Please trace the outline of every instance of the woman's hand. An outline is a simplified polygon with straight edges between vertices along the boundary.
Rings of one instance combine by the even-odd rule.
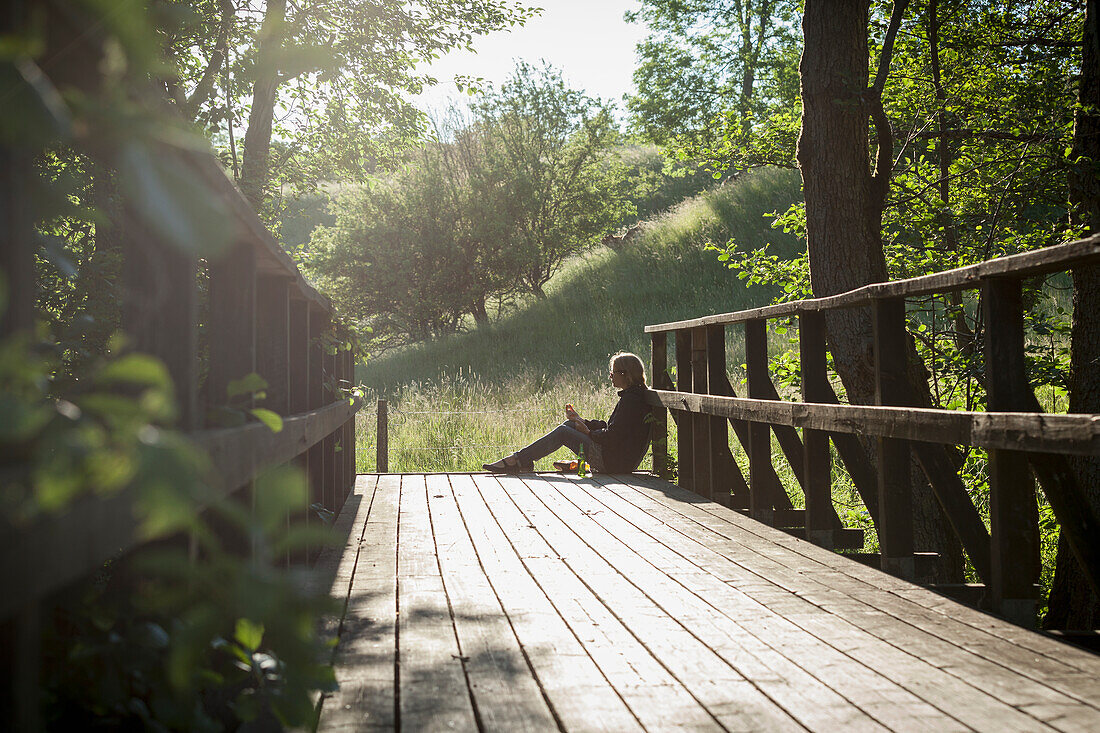
[[[586,435],[590,434],[590,430],[584,421],[580,419],[575,419],[570,421],[571,425],[577,430],[582,433]]]
[[[565,415],[567,420],[572,421],[582,421],[581,417],[574,408],[572,404],[565,404]]]

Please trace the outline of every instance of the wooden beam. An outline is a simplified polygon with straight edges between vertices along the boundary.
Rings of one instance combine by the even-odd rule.
[[[731,470],[732,454],[729,449],[728,425],[724,418],[717,416],[709,417],[707,454],[710,462],[708,469],[711,480],[711,498],[726,506],[733,506],[734,480]],[[728,378],[726,370],[725,326],[706,326],[705,339],[707,390],[709,394],[725,395]],[[741,476],[738,468],[736,475]]]
[[[668,479],[668,437],[667,410],[662,406],[654,406],[651,412],[652,421],[651,428],[651,445],[653,472],[661,478]],[[663,333],[654,333],[651,337],[651,351],[650,382],[651,388],[663,383],[663,379],[667,379],[667,335]]]
[[[256,301],[256,328],[257,372],[267,381],[266,398],[259,404],[284,416],[290,414],[290,373],[291,369],[290,346],[291,337],[290,326],[290,280],[283,276],[261,276],[257,278]]]
[[[1035,487],[1026,454],[1018,451],[993,449],[989,451],[991,548],[992,569],[990,586],[994,611],[1017,624],[1031,627],[1035,624],[1041,559]],[[983,282],[982,302],[985,325],[985,355],[988,408],[991,412],[1019,409],[1033,393],[1027,381],[1024,345],[1024,328],[1021,281],[1014,278],[994,278]]]
[[[828,433],[811,429],[803,429],[804,456],[803,485],[806,510],[806,538],[827,549],[833,549],[835,510],[832,503],[831,490],[831,473],[832,465]],[[799,318],[799,343],[803,402],[826,402],[828,390],[828,376],[824,316],[819,313],[804,313]]]
[[[711,470],[712,455],[711,450],[711,421],[709,417],[701,414],[692,414],[692,425],[693,485],[695,492],[704,497],[713,500],[714,496],[713,476]],[[708,394],[708,361],[706,328],[700,327],[691,330],[691,351],[692,391],[699,394]]]
[[[255,350],[256,273],[254,251],[246,244],[238,244],[225,256],[209,265],[209,313],[208,317],[209,367],[206,392],[207,404],[211,407],[224,406],[228,400],[227,390],[229,383],[256,371]]]
[[[913,509],[910,467],[911,457],[909,443],[903,439],[880,436],[877,441],[877,455],[879,498],[879,520],[877,527],[882,559],[882,570],[910,580],[915,578],[913,531]],[[902,404],[906,394],[907,364],[907,348],[905,314],[905,301],[901,297],[874,301],[872,308],[872,316],[875,364],[875,389],[876,403],[880,405]]]
[[[770,484],[776,479],[771,457],[771,433],[769,425],[761,422],[750,422],[748,432],[748,451],[750,470],[750,513],[753,518],[768,524],[772,522],[775,504],[770,496],[783,490],[782,486]],[[763,387],[764,382],[770,383],[768,364],[766,322],[759,319],[745,322],[745,344],[748,390],[751,399],[762,399],[766,392]]]
[[[677,446],[678,486],[694,491],[695,486],[693,478],[694,459],[693,424],[691,415],[683,412],[676,421],[677,427]],[[679,330],[675,335],[677,391],[688,393],[692,392],[691,347],[691,334],[689,330]]]

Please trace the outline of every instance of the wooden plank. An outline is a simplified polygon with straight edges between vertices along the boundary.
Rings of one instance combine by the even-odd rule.
[[[172,379],[179,414],[178,427],[186,432],[196,429],[200,423],[198,404],[198,307],[197,268],[194,259],[171,246],[157,241],[152,233],[132,215],[126,215],[120,224],[123,243],[124,270],[126,283],[122,317],[124,328],[130,337],[132,350],[155,356],[163,361]]]
[[[1029,453],[1100,455],[1100,414],[1057,414],[1030,412],[990,413],[903,407],[817,404],[689,394],[657,389],[647,399],[650,404],[675,405],[679,410],[719,415],[735,420],[756,421],[858,435],[882,435],[904,440],[1025,451]]]
[[[340,641],[333,657],[339,689],[323,699],[317,731],[370,730],[394,730],[397,726],[397,580],[398,516],[400,496],[400,476],[379,477],[362,535],[340,632]]]
[[[831,493],[831,458],[828,433],[807,428],[803,431],[804,453],[803,485],[806,511],[805,527],[807,539],[827,549],[832,549],[834,523]],[[824,402],[827,398],[828,376],[827,371],[824,317],[818,313],[805,313],[799,316],[799,343],[803,402]]]
[[[692,422],[692,463],[693,489],[702,496],[713,499],[714,495],[713,476],[711,470],[712,455],[711,418],[701,414],[693,414],[690,418]],[[707,333],[705,328],[696,328],[691,330],[691,381],[692,391],[705,395],[708,391]]]
[[[907,441],[886,437],[878,437],[877,444],[878,493],[879,516],[876,525],[880,547],[883,570],[910,580],[915,577],[913,534],[913,506],[910,468],[911,452]],[[875,378],[875,402],[880,405],[905,405],[908,348],[905,318],[905,301],[899,298],[874,301],[872,308]]]
[[[322,345],[322,338],[331,325],[331,319],[328,313],[311,306],[308,313],[310,338],[309,347],[309,372],[307,383],[309,407],[314,410],[323,406],[326,402],[324,394],[324,355]],[[310,447],[307,458],[308,463],[309,497],[310,504],[324,505],[325,501],[326,453],[323,439]]]
[[[698,635],[699,621],[711,615],[666,576],[662,568],[656,568],[632,550],[594,525],[595,517],[576,508],[564,495],[574,496],[579,488],[570,488],[571,481],[555,483],[556,492],[541,484],[536,492],[512,493],[517,505],[578,574],[632,631],[664,666],[723,726],[740,730],[755,730],[796,725],[789,712],[759,689],[760,680],[749,680],[731,665],[730,661]]]
[[[680,667],[690,660],[681,647],[685,640],[681,634],[671,633],[675,625],[636,592],[622,595],[615,570],[594,557],[556,521],[541,521],[547,516],[523,481],[517,478],[502,478],[496,487],[489,483],[479,484],[483,498],[528,569],[616,691],[647,730],[664,728],[720,730],[718,722],[684,686],[665,661],[661,649],[677,648],[675,663]],[[654,635],[663,635],[656,648],[645,644]],[[643,640],[638,631],[646,632]]]
[[[721,663],[727,664],[737,677],[751,682],[762,697],[746,696],[735,698],[703,686],[698,693],[700,701],[718,715],[723,724],[748,729],[766,724],[796,725],[788,716],[810,729],[831,730],[849,726],[867,730],[881,729],[871,718],[786,658],[773,652],[744,628],[722,620],[708,593],[697,590],[706,585],[718,595],[728,594],[728,588],[719,580],[707,577],[705,571],[639,530],[606,505],[593,501],[592,494],[599,489],[589,482],[578,482],[574,485],[560,482],[536,492],[539,499],[593,552],[619,571],[629,584],[680,625],[697,642],[717,658],[710,662],[699,660],[705,667],[702,677],[721,679],[727,675]],[[734,707],[762,717],[755,719],[735,715]],[[669,537],[677,536],[675,530],[670,530]],[[647,646],[655,643],[646,637]]]
[[[257,278],[256,293],[256,330],[257,372],[267,381],[266,396],[260,405],[285,416],[291,413],[290,400],[290,302],[289,292],[290,280],[286,277],[261,276]]]
[[[709,538],[704,543],[755,574],[758,580],[730,584],[756,595],[776,584],[788,593],[784,595],[769,591],[760,597],[761,602],[812,633],[896,681],[972,727],[992,729],[999,725],[1018,730],[1045,729],[1040,720],[1071,729],[1082,729],[1082,722],[1093,724],[1100,720],[1096,707],[1083,704],[1053,689],[1059,678],[1046,679],[1040,684],[1028,678],[1019,664],[1004,668],[912,624],[925,623],[934,615],[951,624],[950,618],[929,612],[881,589],[881,581],[864,583],[805,560],[817,557],[848,565],[856,564],[806,543],[791,540],[791,546],[802,548],[802,562],[781,547],[753,540],[742,546],[737,536],[751,526],[754,537],[777,535],[775,531],[712,505],[677,503],[673,486],[656,492],[639,485],[637,489],[666,506],[687,514],[729,515],[728,522],[704,522],[707,528],[732,540],[727,545]],[[884,579],[884,575],[859,566],[858,570]],[[766,578],[770,583],[761,585],[758,578]],[[899,586],[917,588],[898,580]],[[1027,717],[1012,708],[1018,705]],[[858,631],[849,622],[859,622]],[[943,672],[956,679],[944,679]]]
[[[518,551],[529,557],[549,556],[549,548],[538,544],[538,536],[532,529],[517,521],[514,505],[498,519],[490,512],[479,491],[479,486],[496,493],[500,488],[495,478],[486,476],[451,475],[452,491],[478,557],[509,620],[556,718],[566,730],[628,731],[641,729],[639,723],[587,651],[586,647],[521,560]],[[513,527],[524,539],[516,542],[505,535],[501,525]]]
[[[817,730],[837,723],[833,717],[853,714],[857,722],[861,711],[890,728],[909,728],[920,722],[927,729],[953,729],[960,725],[874,669],[853,660],[788,621],[773,608],[752,598],[750,589],[769,585],[764,577],[755,578],[708,546],[716,537],[671,511],[658,516],[651,510],[644,511],[626,498],[635,491],[610,478],[602,481],[605,491],[587,490],[590,498],[607,507],[605,512],[578,503],[578,507],[651,562],[671,563],[665,557],[672,553],[682,567],[672,576],[710,607],[709,616],[721,618],[714,623],[735,642],[734,649],[741,650],[746,675],[774,695],[806,726]],[[732,587],[724,580],[734,580],[740,587]],[[841,701],[822,686],[843,697]]]
[[[256,276],[254,253],[248,245],[239,243],[221,259],[211,263],[209,267],[209,316],[208,320],[209,368],[206,386],[207,406],[212,407],[224,406],[229,399],[227,389],[230,382],[241,378],[256,371],[255,348]]]
[[[989,450],[991,550],[991,588],[994,611],[1021,625],[1034,626],[1037,603],[1039,574],[1041,569],[1039,529],[1034,482],[1024,452]],[[1021,281],[1017,279],[997,278],[983,281],[982,303],[985,320],[985,341],[986,385],[989,411],[1000,411],[1023,408],[1027,396],[1016,394],[1023,391],[1033,396],[1026,374],[1022,293]]]
[[[475,704],[481,729],[502,731],[545,730],[558,726],[541,691],[537,677],[524,654],[510,621],[479,561],[463,522],[446,474],[427,476],[428,505],[437,556],[449,605],[453,610],[455,630]]]
[[[398,537],[398,644],[399,718],[401,727],[411,730],[471,729],[480,728],[466,677],[466,661],[456,636],[454,619],[444,588],[430,525],[424,476],[404,475],[402,479]]]
[[[818,311],[867,305],[878,299],[915,296],[978,288],[983,278],[1009,275],[1024,277],[1063,271],[1100,260],[1100,234],[1082,240],[989,260],[973,265],[910,279],[876,283],[829,297],[796,301],[730,313],[711,315],[699,318],[645,326],[646,333],[663,332],[710,325],[739,323],[751,320],[795,316],[806,311]]]
[[[694,490],[695,486],[693,475],[694,459],[693,417],[689,414],[681,412],[676,420],[677,428],[677,455],[678,485]],[[677,381],[676,388],[679,392],[692,392],[691,347],[691,331],[676,331],[675,338],[676,376]]]
[[[668,478],[668,437],[667,410],[662,406],[654,406],[651,413],[652,418],[651,435],[652,467],[655,474],[663,478]],[[650,380],[651,387],[662,383],[667,378],[667,336],[663,333],[653,333],[651,340],[651,357]]]
[[[785,493],[774,471],[771,455],[771,438],[769,425],[753,421],[748,426],[748,441],[750,500],[750,513],[753,518],[770,524],[776,504],[771,498],[774,494]],[[764,399],[763,381],[770,382],[768,367],[766,322],[758,319],[745,322],[745,346],[748,389],[749,397],[753,399]]]
[[[881,637],[895,646],[922,657],[928,653],[923,642],[910,645],[915,627],[981,659],[997,665],[998,685],[1027,690],[1034,699],[1051,701],[1049,695],[1030,683],[1034,682],[1086,705],[1069,705],[1069,713],[1094,722],[1100,703],[1100,689],[1093,681],[1100,668],[1100,658],[971,609],[900,579],[896,579],[806,543],[792,539],[764,525],[751,522],[719,506],[699,501],[670,485],[637,476],[631,486],[639,494],[676,513],[686,516],[732,544],[706,539],[707,546],[823,608],[848,619],[862,619],[869,609],[892,618],[911,630]],[[968,681],[965,673],[956,669],[962,661],[976,662],[965,656],[941,664],[945,670]],[[650,512],[656,513],[650,504],[638,504]],[[1066,700],[1053,699],[1065,709]],[[1016,682],[1003,682],[1004,675]]]

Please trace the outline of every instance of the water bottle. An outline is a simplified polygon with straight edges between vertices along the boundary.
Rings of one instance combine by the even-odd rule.
[[[587,474],[586,469],[586,464],[584,451],[584,447],[583,443],[580,447],[579,457],[577,469],[577,476],[581,478],[585,478]]]

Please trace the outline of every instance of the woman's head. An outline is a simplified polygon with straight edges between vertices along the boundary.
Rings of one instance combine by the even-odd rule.
[[[620,352],[610,357],[609,366],[611,372],[621,375],[626,381],[625,387],[638,386],[646,386],[645,368],[642,361],[637,355],[627,352]]]

